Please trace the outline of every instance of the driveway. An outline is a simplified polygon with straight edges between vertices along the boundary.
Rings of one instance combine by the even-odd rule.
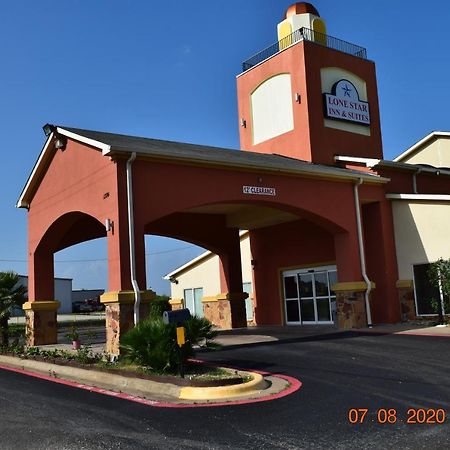
[[[154,408],[0,370],[0,448],[5,449],[149,449],[177,449],[181,448],[214,449],[433,449],[450,447],[450,428],[448,416],[443,424],[407,424],[408,409],[443,410],[450,415],[449,338],[348,332],[294,337],[286,340],[248,344],[200,355],[203,359],[236,366],[286,374],[299,378],[304,386],[290,396],[264,403],[218,407],[175,409]],[[350,424],[348,417],[349,410],[356,408],[368,409],[362,423]]]

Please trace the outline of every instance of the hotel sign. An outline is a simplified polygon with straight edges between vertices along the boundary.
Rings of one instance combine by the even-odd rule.
[[[333,85],[331,94],[325,93],[324,98],[325,116],[330,119],[342,120],[370,126],[370,115],[368,102],[361,101],[356,87],[349,81],[344,78]]]
[[[257,195],[261,195],[276,196],[276,189],[274,188],[269,187],[253,186],[243,186],[243,192],[244,194]]]

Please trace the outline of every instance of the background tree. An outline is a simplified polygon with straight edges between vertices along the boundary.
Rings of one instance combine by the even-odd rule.
[[[446,313],[449,313],[450,291],[450,259],[446,260],[439,258],[436,262],[432,263],[428,271],[428,276],[430,281],[433,285],[439,289],[442,294],[443,300],[439,299],[436,303],[437,303],[437,311],[439,315],[439,319],[440,323],[444,323],[443,310],[445,307]]]
[[[27,288],[19,284],[19,276],[16,272],[8,271],[6,272],[0,272],[0,345],[5,345],[6,347],[9,343],[8,320],[11,316],[12,310],[15,307],[21,307],[26,300],[27,292]]]

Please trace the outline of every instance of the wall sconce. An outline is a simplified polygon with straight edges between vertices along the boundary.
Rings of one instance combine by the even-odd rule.
[[[299,93],[296,93],[295,96],[295,101],[300,104],[301,102],[301,97]]]
[[[246,128],[246,121],[243,117],[242,119],[241,117],[240,122],[241,127]]]
[[[252,258],[251,263],[252,269],[255,269],[257,265],[257,261],[253,259]]]
[[[114,227],[114,222],[110,219],[109,218],[105,220],[105,226],[106,232],[112,231],[113,233]]]
[[[67,140],[64,138],[60,137],[59,136],[55,142],[55,147],[56,149],[60,149],[63,151],[64,151],[67,143]]]

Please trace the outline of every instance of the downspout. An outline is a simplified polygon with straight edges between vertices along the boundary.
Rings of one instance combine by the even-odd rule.
[[[358,235],[359,249],[361,270],[362,276],[366,284],[365,300],[367,319],[368,326],[372,328],[372,321],[369,297],[371,290],[371,282],[367,275],[366,268],[366,264],[363,239],[362,233],[361,216],[360,206],[359,199],[359,186],[363,183],[363,179],[359,178],[357,183],[354,184],[354,191],[355,207],[357,223],[357,233]]]
[[[128,215],[129,246],[130,254],[130,262],[131,282],[133,287],[135,300],[134,305],[134,325],[137,325],[139,321],[140,291],[136,277],[136,263],[135,250],[134,227],[133,197],[132,186],[132,172],[131,168],[132,164],[136,158],[136,152],[133,152],[128,160],[126,164],[127,184],[127,193]]]

